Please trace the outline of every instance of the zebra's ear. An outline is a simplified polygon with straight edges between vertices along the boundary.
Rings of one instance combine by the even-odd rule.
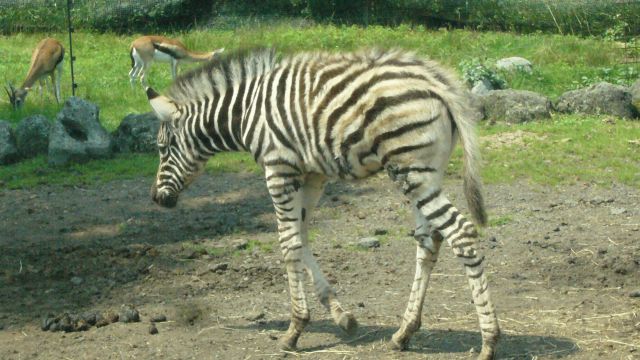
[[[168,98],[164,96],[160,95],[154,90],[149,86],[146,91],[149,102],[159,120],[162,121],[169,121],[173,119],[178,112],[176,104]]]

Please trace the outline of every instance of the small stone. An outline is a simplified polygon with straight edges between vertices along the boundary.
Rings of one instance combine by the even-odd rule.
[[[627,210],[624,208],[611,208],[610,211],[611,215],[620,215],[626,212]]]
[[[52,315],[47,315],[43,320],[41,326],[41,330],[45,331],[50,330],[51,325],[53,325],[56,321],[55,317]]]
[[[114,323],[119,321],[119,315],[116,313],[112,311],[108,311],[103,317],[107,322],[109,324]]]
[[[92,326],[96,324],[97,321],[100,316],[100,314],[96,312],[92,311],[87,311],[89,312],[86,312],[81,315],[81,319],[85,321],[87,323]]]
[[[210,266],[210,271],[215,272],[223,272],[227,270],[229,266],[229,264],[227,263],[218,263],[220,264],[215,264]]]
[[[167,317],[165,315],[161,314],[160,314],[152,317],[150,321],[155,323],[159,322],[163,322],[167,321]]]
[[[629,297],[636,298],[640,298],[640,290],[638,290],[631,292],[629,295]]]
[[[158,334],[158,330],[155,324],[156,323],[151,323],[149,327],[149,334],[153,335]]]
[[[261,311],[258,311],[254,312],[247,314],[244,318],[249,321],[256,321],[264,318],[265,317],[265,313]]]
[[[357,305],[359,307],[364,308],[365,306],[366,305],[362,302],[358,302]]]
[[[76,331],[87,331],[92,326],[84,320],[82,319],[80,319],[77,323],[77,324],[75,328]]]
[[[359,239],[357,243],[358,247],[367,249],[372,248],[379,248],[380,246],[380,242],[377,238],[373,237],[365,237],[367,238],[363,238]]]
[[[79,277],[75,276],[70,279],[71,283],[77,286],[83,283],[83,279]]]
[[[232,244],[233,248],[237,250],[243,250],[247,248],[249,244],[249,242],[245,239],[237,239],[232,242]]]
[[[119,321],[126,323],[135,322],[139,322],[140,318],[138,310],[137,310],[131,306],[126,305],[122,307],[122,308],[119,315]]]

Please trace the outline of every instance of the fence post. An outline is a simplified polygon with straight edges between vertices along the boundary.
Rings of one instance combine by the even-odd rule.
[[[72,27],[71,9],[73,5],[73,0],[67,0],[67,19],[68,25],[69,43],[70,61],[71,77],[72,91],[72,95],[75,96],[75,89],[77,88],[77,84],[75,82],[74,72],[74,68],[75,56],[73,55],[72,36],[72,32],[74,32],[73,25]]]

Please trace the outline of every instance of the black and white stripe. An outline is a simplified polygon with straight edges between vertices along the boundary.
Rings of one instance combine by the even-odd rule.
[[[151,104],[163,121],[158,139],[161,161],[153,196],[160,204],[174,206],[178,194],[200,170],[208,157],[219,151],[249,151],[265,170],[267,184],[274,203],[279,224],[280,242],[287,266],[293,305],[292,324],[285,338],[285,347],[292,348],[309,318],[301,282],[301,272],[310,271],[322,302],[332,311],[337,323],[347,331],[355,327],[355,318],[341,307],[306,246],[307,213],[314,207],[326,179],[360,179],[384,169],[412,201],[416,215],[418,260],[415,280],[403,324],[392,340],[396,347],[403,348],[419,325],[420,314],[429,275],[434,265],[442,239],[447,241],[465,266],[482,326],[484,344],[482,356],[492,356],[499,333],[498,324],[488,294],[480,257],[475,248],[476,229],[442,194],[441,183],[456,138],[461,138],[464,152],[465,192],[473,216],[480,225],[486,222],[477,167],[479,158],[473,126],[469,118],[465,92],[454,76],[433,62],[399,50],[388,51],[372,50],[346,54],[308,53],[278,58],[273,50],[261,50],[246,54],[225,56],[178,79],[165,97],[150,96]]]

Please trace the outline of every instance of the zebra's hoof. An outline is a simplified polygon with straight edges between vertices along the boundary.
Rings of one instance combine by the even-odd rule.
[[[390,344],[391,349],[397,351],[403,351],[407,349],[409,341],[409,338],[400,336],[396,333],[392,337]]]
[[[495,349],[493,348],[487,348],[483,347],[483,348],[481,351],[481,352],[477,358],[479,360],[494,360],[495,358]]]
[[[284,336],[279,342],[279,348],[283,351],[293,352],[297,351],[297,339],[295,338]]]
[[[345,311],[340,316],[337,322],[337,324],[345,333],[349,335],[353,335],[357,332],[358,324],[353,314]]]

